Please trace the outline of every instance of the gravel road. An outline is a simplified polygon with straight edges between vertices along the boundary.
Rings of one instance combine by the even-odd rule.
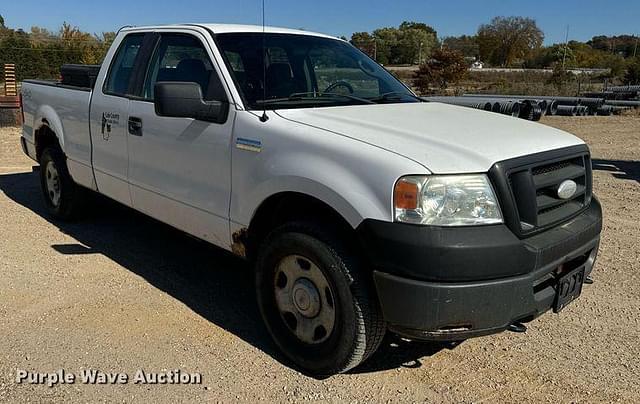
[[[573,132],[591,144],[595,168],[595,191],[603,204],[605,219],[603,238],[592,285],[585,287],[582,297],[558,315],[548,314],[530,323],[527,334],[506,333],[467,341],[457,346],[409,342],[389,336],[378,353],[363,366],[350,373],[321,380],[311,379],[290,368],[272,344],[261,322],[253,294],[251,269],[240,260],[112,202],[97,199],[88,218],[71,224],[54,221],[45,214],[32,162],[21,154],[18,141],[19,129],[0,129],[0,401],[122,401],[203,401],[242,402],[281,401],[384,402],[388,401],[435,402],[560,402],[637,401],[640,384],[640,249],[640,117],[604,117],[570,118],[552,117],[542,122]],[[157,373],[179,368],[184,373],[202,373],[202,384],[184,385],[121,384],[115,385],[67,384],[52,386],[15,383],[17,369],[49,373],[61,369],[74,374],[86,369],[133,374],[139,369]]]

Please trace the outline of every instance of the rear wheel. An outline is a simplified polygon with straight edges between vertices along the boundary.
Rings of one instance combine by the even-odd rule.
[[[86,198],[86,191],[75,183],[71,177],[67,169],[65,156],[59,148],[54,146],[46,148],[42,153],[40,159],[40,181],[46,207],[49,213],[58,218],[66,220],[76,218],[81,211]]]
[[[344,372],[358,365],[369,357],[378,347],[384,335],[386,327],[373,292],[372,283],[363,271],[361,260],[336,234],[311,223],[292,223],[278,228],[267,237],[258,255],[256,277],[258,301],[263,318],[275,342],[288,358],[305,371],[320,376]]]

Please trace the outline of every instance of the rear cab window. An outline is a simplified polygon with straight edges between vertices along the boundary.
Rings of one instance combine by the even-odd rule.
[[[103,93],[112,95],[123,96],[128,94],[130,83],[136,60],[141,48],[145,34],[141,33],[139,34],[130,34],[125,37],[119,47],[113,59],[106,79],[103,86]]]

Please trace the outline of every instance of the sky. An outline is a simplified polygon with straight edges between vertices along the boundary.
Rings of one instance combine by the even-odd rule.
[[[488,22],[495,16],[522,16],[534,18],[545,33],[545,44],[564,42],[568,25],[570,39],[585,41],[596,35],[640,34],[640,1],[636,0],[440,0],[385,0],[265,0],[267,25],[304,29],[333,35],[350,37],[353,32],[368,31],[385,26],[397,26],[404,20],[423,22],[435,28],[441,37],[475,33],[480,24]],[[106,0],[0,0],[0,13],[9,27],[27,30],[34,25],[57,30],[65,21],[85,31],[96,33],[116,31],[120,26],[200,22],[261,24],[261,0]]]

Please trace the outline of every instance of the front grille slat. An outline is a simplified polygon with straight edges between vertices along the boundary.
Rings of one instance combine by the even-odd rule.
[[[566,200],[561,199],[556,195],[541,194],[536,197],[536,199],[538,210],[543,210],[551,208],[569,202]],[[586,191],[586,187],[582,185],[578,185],[576,192],[573,199],[580,197],[584,195]]]
[[[574,179],[585,175],[585,170],[583,166],[575,165],[571,164],[561,168],[562,169],[542,173],[537,175],[532,169],[533,178],[535,187],[538,189],[558,184],[567,179]]]
[[[578,212],[583,208],[584,204],[580,202],[573,200],[557,207],[546,210],[539,213],[538,218],[538,227],[543,227],[560,221],[569,217]]]
[[[582,150],[578,149],[563,155],[561,151],[557,151],[541,154],[534,159],[515,159],[511,161],[507,161],[500,165],[504,170],[501,178],[506,179],[505,188],[512,199],[513,219],[512,223],[516,228],[516,233],[521,235],[532,234],[542,229],[568,219],[584,209],[589,203],[591,199],[591,163],[588,150],[585,146]],[[576,183],[576,190],[574,194],[565,200],[558,195],[560,185],[568,179]]]

